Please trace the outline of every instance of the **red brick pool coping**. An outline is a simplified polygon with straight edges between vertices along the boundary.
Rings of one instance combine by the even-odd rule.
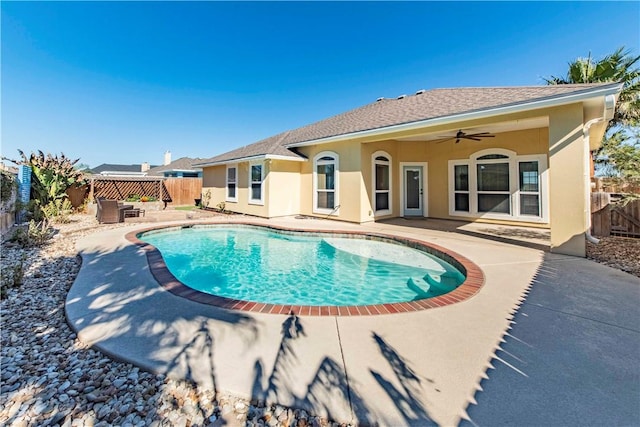
[[[305,229],[296,229],[286,227],[234,221],[234,222],[200,223],[188,223],[167,225],[135,230],[126,234],[125,238],[145,251],[150,270],[157,282],[166,290],[177,296],[201,303],[226,309],[275,314],[293,314],[301,316],[353,316],[391,314],[418,311],[446,306],[467,300],[479,292],[485,281],[484,273],[478,266],[467,258],[446,248],[419,240],[379,233],[352,231]],[[240,300],[208,294],[191,288],[182,283],[169,271],[159,250],[152,245],[140,240],[137,235],[152,231],[167,229],[191,228],[195,226],[217,227],[226,225],[262,228],[277,232],[331,235],[335,237],[361,237],[371,239],[395,241],[440,257],[462,271],[466,277],[465,281],[454,290],[446,294],[431,298],[406,302],[356,306],[315,306],[270,304]]]

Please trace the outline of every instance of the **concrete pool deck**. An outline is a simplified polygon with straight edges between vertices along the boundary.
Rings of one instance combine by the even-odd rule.
[[[66,314],[81,341],[116,357],[152,371],[178,378],[189,378],[202,385],[240,396],[275,402],[346,422],[388,425],[454,425],[464,422],[480,425],[601,424],[634,424],[640,420],[640,279],[584,259],[544,252],[544,231],[505,228],[504,233],[490,233],[488,226],[460,227],[452,222],[397,220],[360,226],[330,221],[286,218],[278,220],[251,219],[252,223],[278,225],[295,229],[357,230],[398,235],[444,246],[470,259],[484,271],[485,284],[478,294],[465,301],[436,309],[388,315],[308,317],[234,311],[201,304],[173,295],[160,287],[151,274],[144,251],[124,238],[127,232],[148,227],[147,223],[95,233],[77,242],[84,263],[67,297]],[[241,218],[218,217],[199,222],[234,222]],[[528,243],[515,245],[498,240],[525,238]]]

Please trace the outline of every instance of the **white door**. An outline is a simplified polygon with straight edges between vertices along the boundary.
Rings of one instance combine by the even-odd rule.
[[[423,216],[423,181],[422,176],[423,170],[423,166],[404,166],[403,170],[404,198],[404,203],[403,210],[404,216]]]

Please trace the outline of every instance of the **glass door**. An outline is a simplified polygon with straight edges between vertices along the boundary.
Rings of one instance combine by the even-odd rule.
[[[423,205],[422,166],[404,166],[403,174],[404,180],[404,216],[423,216]]]

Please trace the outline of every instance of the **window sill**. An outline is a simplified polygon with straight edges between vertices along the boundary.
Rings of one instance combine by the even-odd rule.
[[[381,210],[379,211],[375,211],[374,214],[374,218],[382,217],[387,216],[393,215],[393,211],[391,210]]]
[[[339,209],[336,210],[332,209],[317,209],[317,208],[312,211],[314,214],[318,214],[334,216],[339,216]]]
[[[253,205],[264,206],[264,201],[253,200],[249,200],[248,203],[249,205]]]

